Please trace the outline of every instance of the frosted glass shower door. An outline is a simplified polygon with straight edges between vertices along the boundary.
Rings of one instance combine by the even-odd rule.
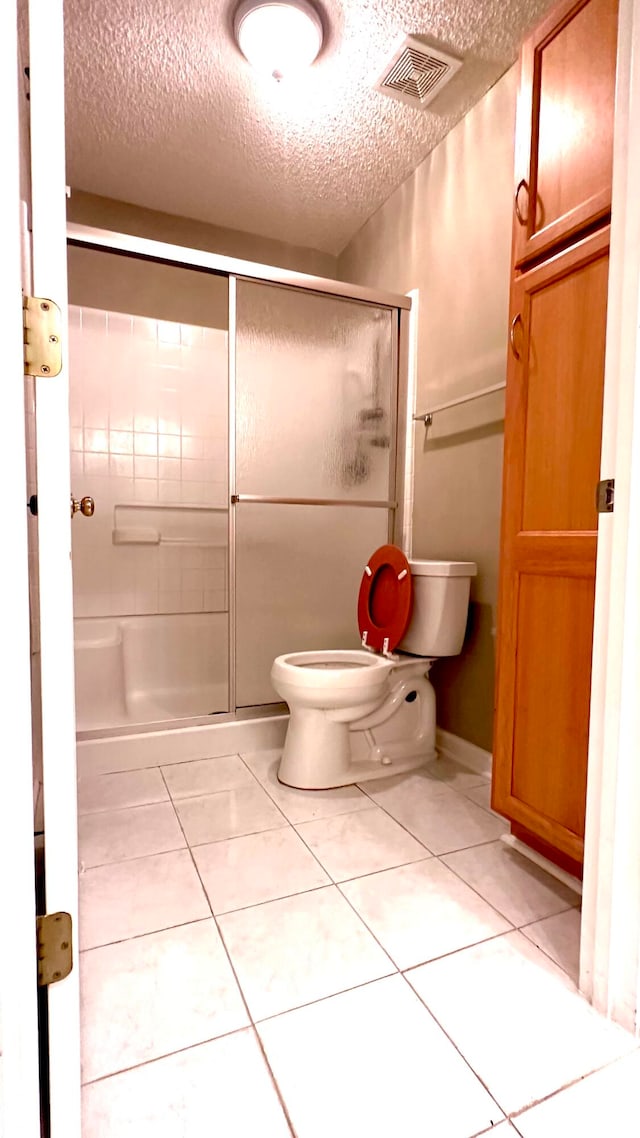
[[[275,702],[278,698],[269,681],[274,657],[287,651],[358,646],[356,595],[364,566],[373,549],[390,539],[394,483],[397,310],[240,279],[237,283],[236,328],[236,459],[235,526],[236,700],[237,707]]]

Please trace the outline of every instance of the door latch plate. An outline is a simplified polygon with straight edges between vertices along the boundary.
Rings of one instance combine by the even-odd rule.
[[[61,311],[54,302],[46,298],[24,296],[23,301],[24,374],[40,377],[53,377],[58,376],[62,368],[61,329]]]
[[[597,484],[596,491],[596,508],[598,513],[610,513],[614,511],[615,483],[615,478],[603,479]]]
[[[36,917],[38,986],[46,986],[58,982],[70,974],[73,966],[72,949],[72,919],[70,914],[65,912],[58,912]]]

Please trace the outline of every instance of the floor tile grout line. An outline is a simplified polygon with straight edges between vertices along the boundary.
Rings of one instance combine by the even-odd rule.
[[[300,896],[304,893],[317,892],[323,889],[336,889],[354,912],[358,920],[363,926],[377,944],[389,961],[393,970],[382,977],[377,977],[372,980],[329,994],[318,999],[309,1001],[291,1008],[286,1009],[269,1017],[265,1017],[261,1020],[254,1020],[247,1004],[247,1010],[251,1018],[252,1024],[257,1027],[258,1023],[284,1015],[288,1014],[288,1012],[298,1010],[298,1008],[310,1006],[315,1003],[321,1002],[332,997],[365,985],[369,983],[373,983],[378,979],[383,979],[390,975],[398,974],[399,970],[392,959],[368,927],[361,917],[342,893],[336,883],[330,880],[327,884],[310,890],[306,890],[298,894],[291,894],[290,897]],[[293,823],[289,823],[290,827],[297,835],[311,854],[323,872],[327,872],[315,853],[309,846],[302,836],[298,834]],[[256,908],[275,903],[286,898],[277,898],[270,901],[261,902],[253,906],[248,906],[243,910],[235,910],[238,911],[246,911],[252,908]],[[226,948],[226,943],[221,929],[219,929],[220,935]],[[216,919],[211,902],[209,902],[214,920]],[[244,999],[244,995],[239,981],[236,976],[237,982]],[[227,954],[231,962],[229,954],[227,949]],[[222,916],[227,914],[219,914]],[[236,975],[234,968],[234,976]]]
[[[250,789],[253,789],[253,784],[246,782],[223,787],[213,790],[210,789],[181,794],[173,794],[169,791],[170,798],[176,804],[193,800],[198,798],[213,797],[221,794]]]
[[[391,864],[381,868],[364,872],[347,878],[333,879],[333,883],[339,886],[362,880],[396,870],[437,860],[433,855],[427,854],[427,857],[418,857],[410,861],[405,861]],[[330,871],[326,870],[327,874]]]
[[[286,818],[289,824],[294,827],[309,822],[323,820],[330,817],[340,817],[352,813],[358,813],[371,807],[354,808],[352,803],[347,809],[328,815],[323,815],[316,817],[298,819],[294,821],[287,816],[284,810],[270,790],[268,782],[262,782],[247,764],[242,754],[239,754],[243,761],[261,787]],[[290,790],[295,791],[296,788],[289,787],[285,784],[281,784],[285,790]],[[373,800],[366,796],[373,806],[377,805]],[[332,789],[344,789],[341,787]],[[302,790],[301,793],[307,793]]]
[[[113,814],[122,813],[128,810],[134,810],[138,811],[160,806],[165,806],[173,801],[167,793],[167,797],[160,800],[146,803],[140,803],[123,806],[111,807],[105,810],[91,811],[83,813],[78,813],[78,818],[88,818],[104,816],[106,814]]]
[[[306,895],[335,887],[335,883],[329,879],[327,882],[305,889],[241,906],[235,909],[225,910],[214,915],[217,917],[226,917],[234,914],[264,907],[264,906]],[[200,847],[194,847],[196,850]]]
[[[609,1060],[603,1064],[585,1072],[545,1096],[511,1112],[502,1107],[499,1101],[482,1078],[478,1073],[424,999],[407,978],[406,972],[414,971],[413,967],[403,971],[401,974],[413,992],[417,995],[421,1002],[461,1056],[474,1075],[482,1084],[505,1115],[505,1119],[513,1125],[514,1120],[541,1103],[580,1083],[586,1078],[601,1071],[625,1058],[635,1050],[640,1049],[640,1040],[635,1040],[635,1045],[630,1051]],[[490,939],[496,940],[509,934],[504,933]],[[486,1133],[491,1131],[479,1132]]]
[[[485,937],[440,954],[437,956],[426,959],[399,969],[403,974],[411,972],[430,964],[458,955],[466,951],[498,940],[516,930],[510,929]]]
[[[165,804],[169,800],[169,796],[159,799],[155,799],[145,802],[127,804],[126,806],[110,806],[103,808],[88,810],[78,810],[78,819],[99,816],[108,813],[115,813],[121,810],[128,809],[136,809],[148,806],[153,806]]]
[[[287,1123],[292,1134],[296,1138],[287,1107],[273,1070],[268,1060],[257,1031],[255,1022],[225,939],[203,881],[196,861],[190,846],[188,845],[189,851],[194,868],[199,880],[211,913],[211,917],[214,922],[219,938],[243,1005],[254,1037],[257,1042],[264,1059],[275,1092]],[[182,830],[182,825],[179,818],[178,820]],[[186,834],[182,831],[186,840]]]
[[[82,868],[79,868],[79,878],[83,878],[87,874],[97,869],[104,869],[139,861],[152,857],[160,857],[178,853],[184,852],[188,849],[188,845],[184,845],[164,850],[159,850],[120,859],[116,861],[102,862],[92,865],[86,865],[82,862]]]
[[[106,776],[133,773],[152,770],[161,770],[165,767],[178,766],[182,767],[194,762],[213,761],[223,758],[241,757],[240,752],[229,752],[222,755],[200,756],[179,761],[171,760],[170,762],[162,763],[155,762],[148,765],[118,768],[100,771],[90,774],[78,773],[78,782],[85,782],[99,779]],[[119,742],[119,737],[115,737]]]
[[[372,978],[325,995],[263,1017],[255,1021],[255,1028],[259,1031],[260,1026],[289,1015],[296,1012],[328,1001],[349,993],[375,984],[402,974],[394,966],[393,971]]]
[[[271,826],[264,829],[253,830],[238,834],[230,834],[223,837],[210,839],[203,842],[197,842],[187,843],[189,849],[197,849],[205,846],[214,845],[226,841],[234,840],[237,838],[252,837],[261,834],[272,833],[277,832],[292,826],[285,819],[282,823],[276,826]]]
[[[246,1031],[251,1030],[251,1025],[245,1025],[185,1046],[158,1056],[143,1060],[139,1063],[99,1076],[81,1083],[82,1088],[89,1087],[107,1080],[136,1070],[167,1059],[215,1042]]]
[[[636,1046],[630,1049],[630,1051],[616,1057],[572,1079],[567,1083],[526,1105],[518,1108],[508,1115],[509,1121],[515,1126],[517,1119],[536,1107],[560,1095],[594,1076],[623,1061],[640,1048],[640,1040],[636,1040]],[[632,1039],[631,1033],[628,1033]]]
[[[384,947],[352,904],[340,888],[340,884],[334,881],[333,887],[337,889],[340,895],[353,911],[358,920],[373,939],[378,945],[381,950],[389,960],[393,966],[394,970],[398,971],[397,966],[388,952]],[[316,859],[319,865],[324,869],[315,852],[308,844],[302,835],[298,835],[305,845]]]
[[[454,1048],[465,1064],[489,1095],[503,1115],[504,1119],[508,1119],[507,1111],[503,1108],[498,1100],[482,1077],[478,1073],[460,1048],[420,994],[411,984],[404,973],[401,973],[410,990],[417,998]]]
[[[298,1132],[295,1128],[284,1095],[281,1090],[270,1062],[262,1039],[256,1025],[252,1023],[252,1031],[268,1071],[285,1119],[293,1138],[298,1138]]]
[[[160,928],[148,930],[142,933],[137,933],[98,945],[92,945],[85,948],[80,948],[79,953],[80,956],[99,951],[105,948],[111,948],[117,945],[129,943],[130,941],[143,939],[144,937],[157,935],[160,933],[167,932],[192,925],[199,924],[211,920],[211,914],[203,917],[194,918],[186,921],[182,921],[175,924],[164,925]]]
[[[405,830],[408,834],[422,845],[432,857],[442,858],[451,854],[456,853],[486,845],[494,844],[500,838],[495,838],[448,850],[437,853],[429,848],[423,839],[419,837],[400,819],[395,816],[388,807],[373,798],[362,787],[358,787],[369,797],[373,804],[378,806],[394,821]],[[477,809],[482,809],[479,805]]]
[[[353,911],[358,919],[364,926],[380,948],[391,961],[395,968],[400,971],[399,967],[395,962],[388,951],[384,947],[378,938],[362,916],[351,902],[349,898],[345,895],[340,886],[347,883],[347,881],[338,882],[333,879],[333,885],[339,890],[340,894]],[[404,863],[408,865],[413,864],[418,864],[423,861],[427,861],[435,859],[441,861],[438,855],[434,854],[425,846],[423,842],[412,834],[400,822],[401,828],[422,845],[426,851],[428,856],[415,862]],[[305,845],[309,851],[314,857],[323,871],[329,873],[313,849],[309,845],[302,834],[300,834],[296,827],[303,824],[301,822],[296,824],[290,823],[294,831]],[[506,921],[511,926],[510,929],[504,931],[513,931],[514,927],[511,922],[484,898],[475,890],[470,886],[468,886],[473,892],[499,916]],[[388,872],[390,870],[397,868],[401,868],[401,866],[391,866],[384,870],[374,871],[376,873]],[[371,876],[374,874],[363,874],[356,878],[346,879],[351,881],[360,879],[367,876]],[[390,813],[382,808],[384,813],[385,813],[394,821],[398,821]],[[484,940],[494,939],[494,937],[489,937],[475,943],[484,943]],[[453,951],[463,951],[465,947],[472,947],[468,945]],[[374,806],[379,805],[374,800],[370,798]],[[462,878],[458,878],[466,885],[469,885]],[[442,862],[439,862],[447,869],[449,868]],[[268,904],[272,902],[266,901],[260,904]],[[248,906],[245,908],[251,908],[255,906]],[[424,961],[420,963],[428,963],[428,961]],[[481,844],[492,844],[490,843],[478,843]],[[304,892],[310,892],[313,890],[308,890]],[[504,935],[504,933],[495,935]],[[297,894],[293,894],[290,896],[294,896]],[[457,873],[456,876],[460,877]]]
[[[408,834],[421,844],[427,851],[429,855],[433,857],[437,856],[425,843],[422,839],[417,837],[402,821],[395,817],[387,807],[372,797],[363,787],[358,784],[358,787],[362,792],[374,805],[379,807],[383,812],[400,826]]]
[[[472,798],[468,791],[476,791],[482,788],[481,786],[477,786],[473,787],[469,787],[467,791],[459,791],[460,794],[496,819],[504,822],[506,821],[505,816],[500,814],[492,809],[490,806],[486,806]],[[490,782],[485,785],[491,786]]]
[[[254,789],[253,784],[243,784],[245,785],[233,786],[219,789],[215,791],[206,791],[179,797],[175,797],[170,794],[170,799],[175,806],[198,799],[209,798],[216,798],[222,795],[245,790]],[[256,787],[265,793],[264,789],[256,779]],[[271,800],[281,814],[282,812],[275,802]],[[284,819],[288,822],[290,820]]]
[[[553,964],[564,972],[575,986],[578,991],[579,977],[572,975],[568,968],[553,957],[549,951],[538,944],[524,931],[528,928],[532,928],[535,925],[562,915],[568,912],[580,912],[574,906],[569,907],[558,912],[517,927],[517,931],[521,932],[524,937],[537,949],[545,955]]]
[[[435,855],[436,858],[444,868],[453,874],[500,917],[510,925],[510,929],[504,932],[508,932],[517,930],[517,926],[502,912],[479,891],[478,888],[471,884],[457,871],[443,860],[448,854],[443,855]],[[468,847],[472,849],[478,847]]]
[[[132,857],[121,858],[117,860],[88,865],[81,861],[79,869],[79,875],[81,878],[92,871],[98,869],[113,867],[143,860],[146,858],[159,856],[186,851],[190,847],[186,844],[182,846],[172,847],[169,849],[152,851],[144,854],[138,854]]]
[[[282,808],[270,793],[267,786],[264,785],[246,761],[241,753],[239,753],[239,758],[252,777],[256,784],[267,796],[285,820],[287,824],[292,826],[293,824],[287,816]]]
[[[511,925],[513,930],[519,931],[527,925],[520,925],[515,922],[498,908],[495,904],[486,898],[479,892],[478,888],[466,880],[457,869],[447,863],[444,859],[454,853],[465,852],[462,850],[457,850],[438,855],[434,855],[443,865],[453,873],[474,892],[500,916],[507,921]],[[476,849],[483,845],[490,845],[495,843],[490,842],[488,843],[481,843],[476,847],[466,847],[469,849]],[[546,919],[546,917],[539,917],[525,924],[532,924],[538,921]],[[569,905],[567,910],[560,910],[560,912],[564,912],[576,907]],[[553,916],[559,914],[552,913],[547,916]],[[553,881],[557,880],[546,874]]]

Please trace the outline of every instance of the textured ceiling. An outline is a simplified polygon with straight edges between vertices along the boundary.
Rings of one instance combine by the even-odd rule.
[[[549,6],[549,0],[326,0],[321,9],[328,36],[318,62],[300,78],[278,84],[257,74],[237,51],[229,30],[235,4],[223,0],[66,0],[68,179],[72,187],[157,209],[338,254],[354,233],[515,59],[523,36]],[[371,89],[403,34],[419,35],[464,58],[463,67],[428,110],[414,110]]]

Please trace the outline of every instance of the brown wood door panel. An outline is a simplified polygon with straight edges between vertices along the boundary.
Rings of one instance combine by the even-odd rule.
[[[605,323],[601,316],[606,310],[608,259],[605,253],[568,274],[539,285],[527,293],[526,316],[529,326],[529,354],[525,381],[527,390],[522,525],[522,530],[594,530],[597,525],[594,490],[598,478],[602,411],[602,382],[591,382],[592,375],[604,373]],[[569,337],[589,344],[589,354],[572,351],[567,342]],[[584,437],[597,441],[597,447],[584,447]]]
[[[577,577],[594,577],[596,565],[596,536],[594,531],[570,533],[556,533],[552,531],[545,533],[519,533],[511,544],[511,563],[516,572],[543,573],[550,576]]]
[[[557,823],[543,816],[539,812],[532,809],[515,797],[507,796],[504,801],[506,806],[499,811],[506,815],[510,821],[516,824],[511,831],[518,837],[518,826],[523,827],[529,833],[539,838],[552,849],[566,855],[581,866],[583,861],[584,853],[584,838],[568,830],[559,827]]]
[[[514,281],[512,289],[512,316],[520,314],[521,326],[514,353],[510,355],[507,384],[494,751],[494,807],[577,860],[581,855],[584,816],[597,525],[594,500],[600,460],[609,233],[607,227]]]
[[[590,686],[594,588],[593,579],[522,573],[519,580],[516,637],[519,646],[527,646],[516,655],[514,736],[510,794],[535,812],[574,834],[584,836],[584,820]]]
[[[569,240],[591,224],[605,218],[610,210],[618,9],[617,0],[567,0],[552,11],[522,47],[518,111],[516,181],[519,187],[517,203],[522,222],[514,215],[514,260],[516,267]]]

